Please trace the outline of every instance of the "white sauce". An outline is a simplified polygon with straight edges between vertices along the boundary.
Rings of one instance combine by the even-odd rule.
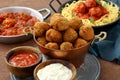
[[[62,64],[58,63],[55,63],[51,64],[41,69],[37,72],[37,75],[40,80],[70,80],[72,76],[72,71],[68,68]]]

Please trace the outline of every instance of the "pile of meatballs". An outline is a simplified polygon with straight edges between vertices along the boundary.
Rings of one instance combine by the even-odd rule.
[[[80,18],[76,17],[74,17],[70,20],[68,20],[60,14],[59,13],[55,13],[57,14],[53,14],[50,18],[50,22],[49,23],[47,22],[36,22],[34,26],[34,34],[35,38],[39,44],[45,47],[50,49],[65,50],[70,50],[75,48],[79,48],[80,47],[88,44],[88,42],[94,39],[94,31],[92,27],[87,25],[83,25],[82,20]]]

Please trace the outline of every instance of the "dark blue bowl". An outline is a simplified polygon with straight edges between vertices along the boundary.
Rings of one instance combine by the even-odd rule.
[[[105,31],[111,29],[113,26],[114,28],[115,23],[116,25],[120,19],[120,12],[118,18],[114,21],[110,23],[98,26],[92,26],[96,34],[98,32],[99,33],[101,31]],[[49,5],[53,10],[55,12],[61,13],[62,9],[64,8],[66,4],[70,4],[74,1],[79,1],[77,0],[69,0],[66,2],[62,4],[59,0],[56,1],[60,4],[60,8],[59,6],[58,10],[55,10],[55,9],[52,4],[52,2],[55,0],[51,0],[49,4]],[[120,0],[103,0],[110,4],[112,1],[114,7],[116,4],[119,8],[119,12],[120,10]]]

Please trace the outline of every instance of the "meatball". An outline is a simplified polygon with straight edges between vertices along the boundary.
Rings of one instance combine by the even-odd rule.
[[[36,26],[34,28],[34,32],[35,36],[43,36],[45,31],[43,28]]]
[[[70,20],[70,25],[73,29],[78,30],[79,30],[79,29],[82,25],[82,21],[79,17],[75,17]]]
[[[78,5],[78,7],[77,7],[79,12],[84,14],[85,13],[87,12],[87,8],[84,2],[80,2]]]
[[[97,3],[96,4],[96,0],[86,0],[85,4],[87,8],[89,8],[96,7]]]
[[[81,38],[78,38],[75,42],[74,47],[77,48],[78,48],[87,44],[87,41]]]
[[[91,26],[83,25],[85,26],[81,26],[79,31],[79,35],[84,39],[88,41],[93,39],[94,37],[94,31],[92,27]]]
[[[48,41],[55,42],[59,42],[57,43],[62,42],[62,34],[58,31],[53,29],[49,29],[46,33],[46,40]]]
[[[73,47],[72,43],[68,42],[63,42],[60,46],[60,50],[68,50],[73,49]]]
[[[48,24],[50,23],[44,22],[37,22],[36,21],[35,26],[41,27],[46,30],[47,30],[52,27]]]
[[[90,9],[89,10],[89,15],[92,16],[101,17],[102,13],[102,9],[99,7],[94,7]]]
[[[50,24],[54,25],[55,21],[60,18],[64,18],[63,17],[61,14],[57,13],[53,14],[50,18]]]
[[[56,13],[52,15],[50,19],[54,18],[52,19],[54,20],[56,18],[63,17],[60,13]]]
[[[58,15],[53,15],[50,19],[50,23],[53,28],[54,29],[59,31],[63,31],[67,29],[68,27],[69,29],[69,22],[66,18],[62,16],[57,14]]]
[[[50,42],[45,45],[46,48],[55,49],[59,49],[59,45],[58,44],[53,42]]]
[[[77,32],[72,28],[68,28],[70,29],[67,29],[63,35],[63,40],[67,42],[72,42],[77,39],[78,35]]]
[[[12,27],[16,24],[16,20],[15,19],[7,18],[4,20],[3,19],[2,26],[4,28],[8,28]]]
[[[51,27],[50,26],[48,23],[44,22],[36,22],[34,26],[34,32],[36,36],[43,36],[46,30],[47,30]]]
[[[26,25],[33,26],[34,26],[35,23],[39,21],[36,17],[33,17],[27,21],[26,24]]]
[[[45,37],[38,37],[37,39],[38,43],[44,46],[46,43],[47,45],[47,39],[46,41]]]

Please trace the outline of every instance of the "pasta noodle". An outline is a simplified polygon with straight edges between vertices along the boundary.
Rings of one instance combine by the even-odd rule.
[[[108,3],[105,2],[107,1],[100,0],[100,1],[103,7],[104,5],[105,7],[109,13],[110,14],[106,14],[99,19],[94,21],[94,23],[91,23],[89,19],[82,19],[83,24],[94,26],[98,26],[108,24],[106,23],[110,23],[114,21],[119,17],[120,13],[119,7],[117,5],[113,5],[113,3],[112,2]],[[70,4],[66,4],[64,8],[62,9],[61,14],[69,20],[72,19],[73,16],[72,13],[73,15],[72,10],[81,2],[86,2],[82,0],[78,0],[80,1],[74,1]]]

